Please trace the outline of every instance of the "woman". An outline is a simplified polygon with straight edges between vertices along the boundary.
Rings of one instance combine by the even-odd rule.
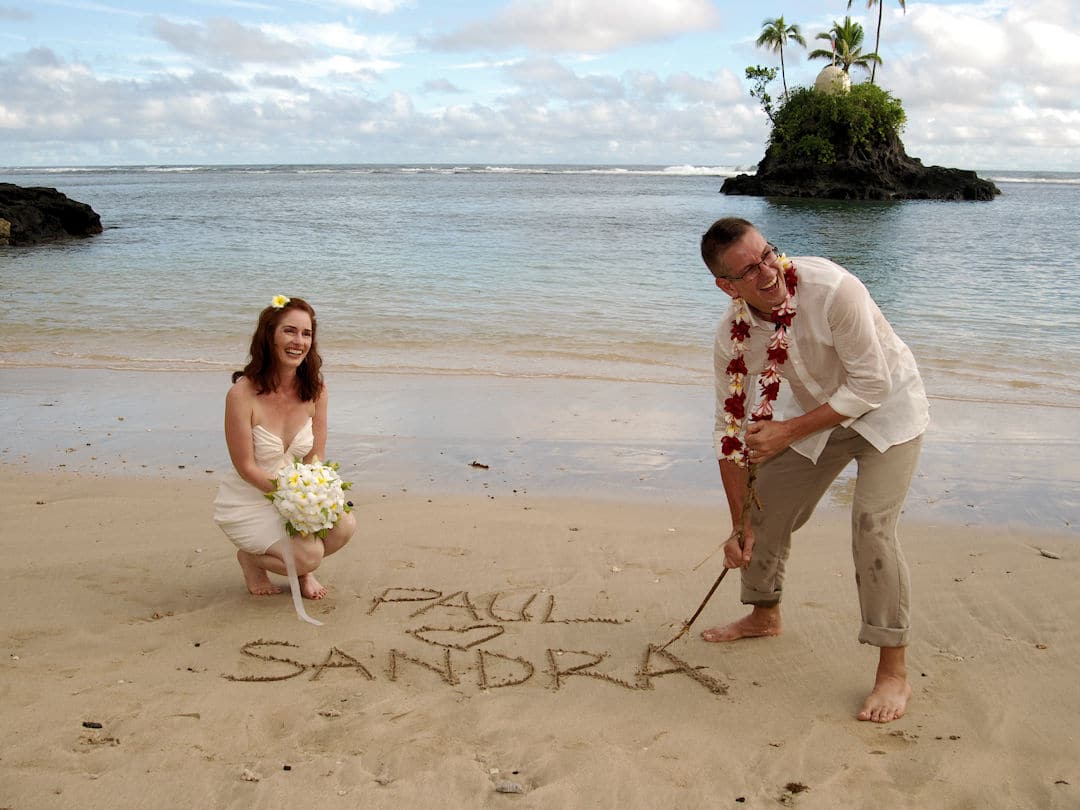
[[[225,438],[234,469],[222,483],[216,495],[214,520],[238,549],[237,557],[251,595],[279,594],[282,589],[272,583],[267,572],[287,575],[286,556],[290,546],[302,595],[310,599],[322,599],[327,591],[312,574],[326,556],[337,552],[349,541],[357,525],[352,513],[343,514],[323,540],[310,535],[288,536],[284,520],[264,493],[272,492],[279,469],[297,457],[307,462],[325,455],[328,395],[321,374],[322,361],[316,344],[316,320],[313,308],[301,299],[278,296],[262,311],[250,347],[250,360],[243,370],[234,373],[225,406]]]

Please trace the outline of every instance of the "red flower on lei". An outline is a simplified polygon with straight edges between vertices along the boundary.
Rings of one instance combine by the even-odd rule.
[[[750,336],[751,326],[748,307],[742,298],[735,300],[736,312],[730,328],[733,355],[726,368],[729,380],[728,390],[729,396],[724,401],[725,435],[721,438],[720,449],[723,457],[741,466],[746,466],[746,451],[744,438],[746,417],[746,394],[744,388],[745,377],[749,372],[744,358],[745,340]],[[788,358],[789,344],[787,334],[796,313],[795,295],[798,279],[794,264],[782,253],[779,259],[787,287],[787,298],[770,314],[777,327],[767,347],[767,364],[759,377],[760,399],[749,415],[750,421],[764,421],[773,419],[773,404],[778,396],[781,383],[779,368]]]

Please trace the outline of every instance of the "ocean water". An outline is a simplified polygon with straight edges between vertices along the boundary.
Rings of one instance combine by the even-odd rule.
[[[333,373],[389,372],[611,380],[709,386],[712,337],[725,301],[698,257],[699,235],[720,215],[744,215],[790,255],[824,254],[859,275],[918,359],[933,398],[1080,407],[1080,291],[1079,174],[985,172],[1004,192],[991,203],[923,202],[867,203],[727,197],[719,193],[725,167],[423,166],[315,166],[149,167],[0,168],[0,182],[55,187],[99,212],[106,230],[92,239],[0,251],[0,368],[51,366],[146,370],[239,368],[258,312],[277,293],[307,298],[318,311],[322,352]]]

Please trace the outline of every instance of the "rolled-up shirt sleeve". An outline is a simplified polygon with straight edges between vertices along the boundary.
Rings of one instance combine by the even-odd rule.
[[[828,399],[828,404],[839,413],[853,420],[881,406],[892,390],[892,376],[878,323],[883,317],[861,281],[851,275],[845,275],[831,297],[827,309],[828,322],[832,333],[833,347],[844,369],[843,381]]]

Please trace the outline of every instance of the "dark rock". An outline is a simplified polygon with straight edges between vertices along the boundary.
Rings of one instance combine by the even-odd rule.
[[[28,245],[74,237],[88,237],[103,232],[100,217],[88,204],[72,200],[56,189],[41,187],[22,187],[7,183],[0,183],[0,245],[6,244],[19,246]]]
[[[736,195],[868,200],[932,199],[937,200],[992,200],[1000,191],[992,182],[978,177],[974,171],[923,165],[919,159],[908,157],[899,138],[892,138],[873,151],[850,151],[829,165],[809,160],[780,160],[778,147],[770,145],[754,176],[743,174],[724,180],[721,193]]]

